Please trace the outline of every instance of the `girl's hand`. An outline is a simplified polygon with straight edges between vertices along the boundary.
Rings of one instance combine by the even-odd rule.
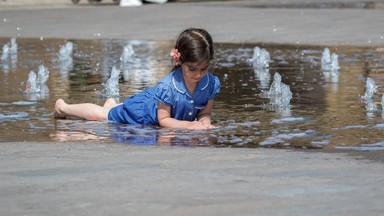
[[[193,122],[189,122],[187,129],[197,130],[208,129],[213,128],[213,126],[212,125],[208,125],[203,123],[199,121],[191,121]]]
[[[216,126],[209,124],[203,123],[207,130],[208,129],[212,129],[216,128]]]
[[[200,116],[198,121],[188,121],[178,120],[170,117],[171,113],[171,107],[160,102],[158,104],[158,117],[159,125],[163,127],[172,128],[182,128],[196,130],[202,130],[215,128],[211,123],[210,118],[210,114],[206,112],[210,110],[211,110],[212,105],[212,101],[211,100],[208,102],[209,106],[207,105],[205,112],[202,112]]]

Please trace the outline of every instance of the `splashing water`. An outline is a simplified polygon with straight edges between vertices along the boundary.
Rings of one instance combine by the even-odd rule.
[[[292,99],[292,93],[290,90],[289,86],[281,82],[282,79],[280,74],[276,72],[274,75],[274,80],[271,85],[268,94],[268,98],[270,98],[271,105],[273,109],[280,110],[284,110],[289,109],[290,100]]]
[[[60,61],[70,61],[72,60],[73,48],[73,44],[72,42],[68,42],[60,48],[59,55]]]
[[[268,95],[269,98],[274,96],[277,95],[281,94],[281,81],[282,79],[280,74],[276,72],[274,75],[274,80],[271,85],[269,90]]]
[[[3,61],[7,60],[9,55],[10,49],[9,44],[4,44],[2,50],[1,60]]]
[[[37,83],[40,85],[42,85],[46,83],[49,77],[49,72],[48,68],[43,65],[41,65],[40,64],[37,78]]]
[[[11,58],[16,56],[17,54],[17,47],[16,38],[11,38],[11,39],[10,43],[7,43],[3,45],[1,59],[3,61],[7,61],[11,56]]]
[[[103,96],[106,98],[114,97],[115,98],[119,96],[119,76],[121,72],[120,70],[119,70],[114,66],[111,71],[111,73],[110,77],[103,86],[104,86],[104,92],[105,92]]]
[[[382,116],[383,120],[384,118],[384,95],[383,93],[381,100]]]
[[[127,63],[133,63],[134,54],[134,50],[132,45],[131,44],[127,44],[123,49],[122,55],[121,55],[120,59],[122,63],[121,69],[122,67],[124,81],[128,81],[129,80],[130,72],[131,69],[129,64]]]
[[[321,61],[321,65],[324,71],[324,67],[325,69],[330,63],[331,65],[331,60],[329,48],[324,48],[322,55]]]
[[[60,72],[61,74],[65,74],[73,69],[73,43],[71,42],[67,42],[67,43],[63,45],[60,49],[59,53],[60,67]]]
[[[366,109],[369,115],[371,115],[378,110],[377,104],[374,101],[374,95],[376,92],[378,87],[377,86],[375,83],[375,81],[369,77],[368,77],[366,81],[366,87],[364,96],[362,96],[362,98],[366,104]]]
[[[340,68],[339,66],[338,59],[338,55],[334,53],[332,53],[331,58],[331,69],[332,71],[336,71]]]
[[[373,100],[374,96],[375,91],[376,92],[378,87],[377,86],[375,83],[375,82],[372,78],[368,77],[366,81],[365,93],[363,97],[362,95],[362,99],[366,101]]]
[[[268,68],[269,66],[270,61],[271,63],[270,55],[268,51],[264,49],[262,49],[256,46],[254,49],[254,52],[252,60],[253,67],[258,68]]]
[[[133,46],[131,44],[127,44],[123,49],[123,50],[122,54],[120,58],[121,62],[126,63],[131,62],[133,58],[134,53]]]
[[[384,110],[384,94],[383,94],[381,100],[381,104],[383,112]]]
[[[37,92],[37,82],[36,84],[37,77],[36,73],[33,71],[32,71],[28,74],[28,78],[25,91],[27,93],[33,93]]]
[[[338,59],[338,55],[334,53],[330,54],[329,48],[324,48],[324,50],[322,54],[321,63],[321,67],[323,71],[327,71],[338,72],[336,71],[340,68],[339,66]]]
[[[125,64],[122,66],[122,70],[124,81],[129,81],[130,77],[130,71],[131,69],[129,65]]]
[[[366,102],[366,109],[368,116],[374,117],[374,114],[377,110],[378,112],[378,107],[376,103],[375,104],[373,100],[364,101]]]
[[[271,77],[270,73],[268,68],[255,68],[254,66],[254,72],[256,76],[257,76],[260,81],[260,88],[263,89],[268,89]]]
[[[25,92],[28,93],[38,93],[43,91],[45,92],[48,90],[45,84],[46,84],[47,81],[49,77],[49,71],[44,65],[40,65],[39,68],[37,75],[34,71],[31,71],[28,75],[28,80],[26,86]]]
[[[18,46],[16,42],[16,38],[11,38],[11,39],[10,54],[13,55],[17,54]]]

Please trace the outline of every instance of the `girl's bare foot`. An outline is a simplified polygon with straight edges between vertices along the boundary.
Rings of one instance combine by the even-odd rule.
[[[55,108],[54,117],[57,118],[66,118],[66,115],[62,112],[61,111],[62,106],[66,105],[65,101],[62,99],[58,99],[55,103]]]
[[[112,108],[116,106],[117,104],[114,98],[110,98],[108,99],[107,99],[103,106],[103,108],[111,109]]]

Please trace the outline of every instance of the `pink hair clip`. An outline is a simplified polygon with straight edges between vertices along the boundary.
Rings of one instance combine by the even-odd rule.
[[[180,59],[181,55],[179,51],[177,50],[179,49],[172,49],[170,53],[170,55],[173,59],[177,61],[178,60]]]

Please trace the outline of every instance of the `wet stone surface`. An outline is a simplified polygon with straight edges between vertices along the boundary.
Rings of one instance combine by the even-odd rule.
[[[108,142],[122,142],[128,144],[206,146],[299,148],[308,148],[356,150],[382,150],[384,146],[383,134],[384,126],[382,108],[380,103],[383,92],[383,81],[384,61],[382,50],[375,48],[329,47],[330,51],[337,54],[340,68],[335,71],[328,71],[321,68],[321,60],[324,47],[278,46],[263,44],[216,44],[216,60],[212,73],[220,78],[221,84],[221,91],[214,103],[213,122],[218,128],[207,131],[194,131],[162,129],[157,127],[149,127],[113,124],[104,122],[87,122],[79,120],[58,120],[53,118],[53,106],[56,99],[60,97],[71,103],[93,102],[102,105],[106,98],[105,87],[113,66],[121,70],[116,99],[121,102],[127,97],[153,85],[169,72],[171,66],[169,55],[172,43],[157,41],[97,40],[70,40],[73,44],[73,55],[70,62],[60,60],[60,48],[68,41],[39,38],[35,39],[27,39],[17,38],[18,52],[0,61],[0,112],[0,142],[29,140],[34,141],[69,141],[94,140]],[[289,107],[280,109],[272,105],[268,93],[276,72],[282,76],[282,82],[289,86],[292,96]],[[49,70],[49,77],[40,92],[27,92],[28,74],[32,71],[37,73],[41,64]],[[255,68],[251,61],[256,45],[270,52],[271,61],[268,68]],[[374,106],[361,99],[366,89],[366,81],[368,77],[376,82],[377,88],[372,100]],[[130,60],[123,62],[121,58],[124,47],[128,44],[133,47],[134,53]],[[0,46],[9,42],[11,38],[0,38]]]

